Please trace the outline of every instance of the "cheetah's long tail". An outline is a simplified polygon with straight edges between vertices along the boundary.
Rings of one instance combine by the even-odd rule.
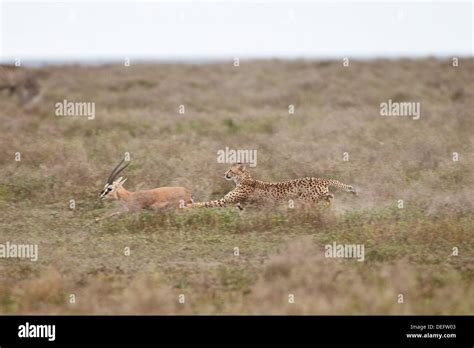
[[[343,190],[349,192],[353,193],[355,195],[359,194],[358,193],[354,188],[353,186],[344,184],[337,180],[332,179],[328,179],[327,182],[328,186],[332,186]]]

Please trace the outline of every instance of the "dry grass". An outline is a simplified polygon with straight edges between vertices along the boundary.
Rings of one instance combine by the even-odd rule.
[[[474,313],[474,242],[473,155],[474,60],[461,60],[460,68],[452,68],[448,60],[411,60],[355,62],[345,69],[340,62],[280,61],[241,62],[240,69],[228,64],[193,65],[79,66],[54,66],[41,68],[43,100],[29,108],[20,108],[15,100],[1,95],[0,182],[0,242],[39,243],[39,262],[0,258],[0,313],[198,313],[391,314]],[[230,209],[134,214],[94,225],[93,219],[115,209],[96,200],[110,169],[127,150],[132,156],[126,187],[133,190],[172,185],[187,186],[198,201],[221,196],[233,187],[221,177],[227,166],[216,162],[216,152],[226,147],[258,150],[258,165],[253,175],[264,180],[280,180],[309,175],[336,178],[361,189],[359,198],[338,191],[331,210],[320,206],[312,211],[286,210],[279,207],[240,211]],[[421,120],[379,117],[379,104],[388,100],[421,102]],[[96,119],[55,117],[54,104],[63,100],[96,102]],[[367,261],[325,259],[323,245],[333,243],[364,243]],[[288,115],[288,104],[295,104],[296,115]],[[187,106],[185,115],[177,114],[179,104]],[[288,304],[288,293],[296,294],[295,304]],[[405,304],[397,304],[397,294],[404,293]],[[76,199],[76,210],[69,210],[69,199]],[[460,162],[452,162],[452,152],[460,153]],[[459,247],[460,256],[451,257],[452,247]],[[22,162],[14,162],[14,152],[21,152]],[[395,207],[399,199],[405,200],[405,209]],[[69,294],[76,294],[76,304],[69,304]],[[178,295],[185,294],[186,304],[179,304]],[[233,256],[233,247],[240,247],[240,257]],[[131,256],[124,256],[124,247],[131,247]],[[345,151],[351,156],[348,162],[341,161]]]

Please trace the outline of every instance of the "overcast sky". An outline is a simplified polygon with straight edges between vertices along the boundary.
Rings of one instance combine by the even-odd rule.
[[[160,2],[110,1],[97,3],[93,2],[9,1],[1,0],[0,58],[5,62],[18,57],[24,60],[59,60],[66,61],[123,59],[123,57],[166,60],[181,59],[226,59],[234,57],[249,58],[269,58],[398,57],[472,55],[473,7],[471,2],[340,2],[281,2],[248,1],[244,3],[228,2]]]

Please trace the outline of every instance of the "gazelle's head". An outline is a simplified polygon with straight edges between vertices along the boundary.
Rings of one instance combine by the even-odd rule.
[[[116,192],[118,188],[122,187],[122,186],[125,182],[128,179],[123,179],[123,177],[120,177],[117,179],[118,174],[124,170],[130,163],[125,164],[122,168],[119,168],[122,164],[124,161],[123,159],[114,169],[109,176],[105,185],[104,188],[99,195],[99,198],[104,199],[108,197],[116,198]]]
[[[231,166],[225,173],[225,179],[228,180],[233,180],[236,184],[242,181],[243,179],[250,178],[250,174],[247,170],[245,165],[241,163],[236,163]]]

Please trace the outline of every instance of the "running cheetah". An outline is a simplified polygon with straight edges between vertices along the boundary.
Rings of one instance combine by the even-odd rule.
[[[248,203],[259,203],[267,201],[271,202],[294,199],[303,201],[305,203],[314,203],[323,200],[329,202],[335,197],[327,190],[330,185],[352,193],[357,194],[353,187],[332,179],[322,179],[313,177],[309,177],[279,182],[266,182],[253,179],[244,164],[238,163],[233,165],[226,171],[225,176],[226,180],[233,180],[236,185],[235,189],[226,194],[222,199],[189,204],[188,207],[223,207],[228,205],[235,204],[241,209],[242,205]]]

